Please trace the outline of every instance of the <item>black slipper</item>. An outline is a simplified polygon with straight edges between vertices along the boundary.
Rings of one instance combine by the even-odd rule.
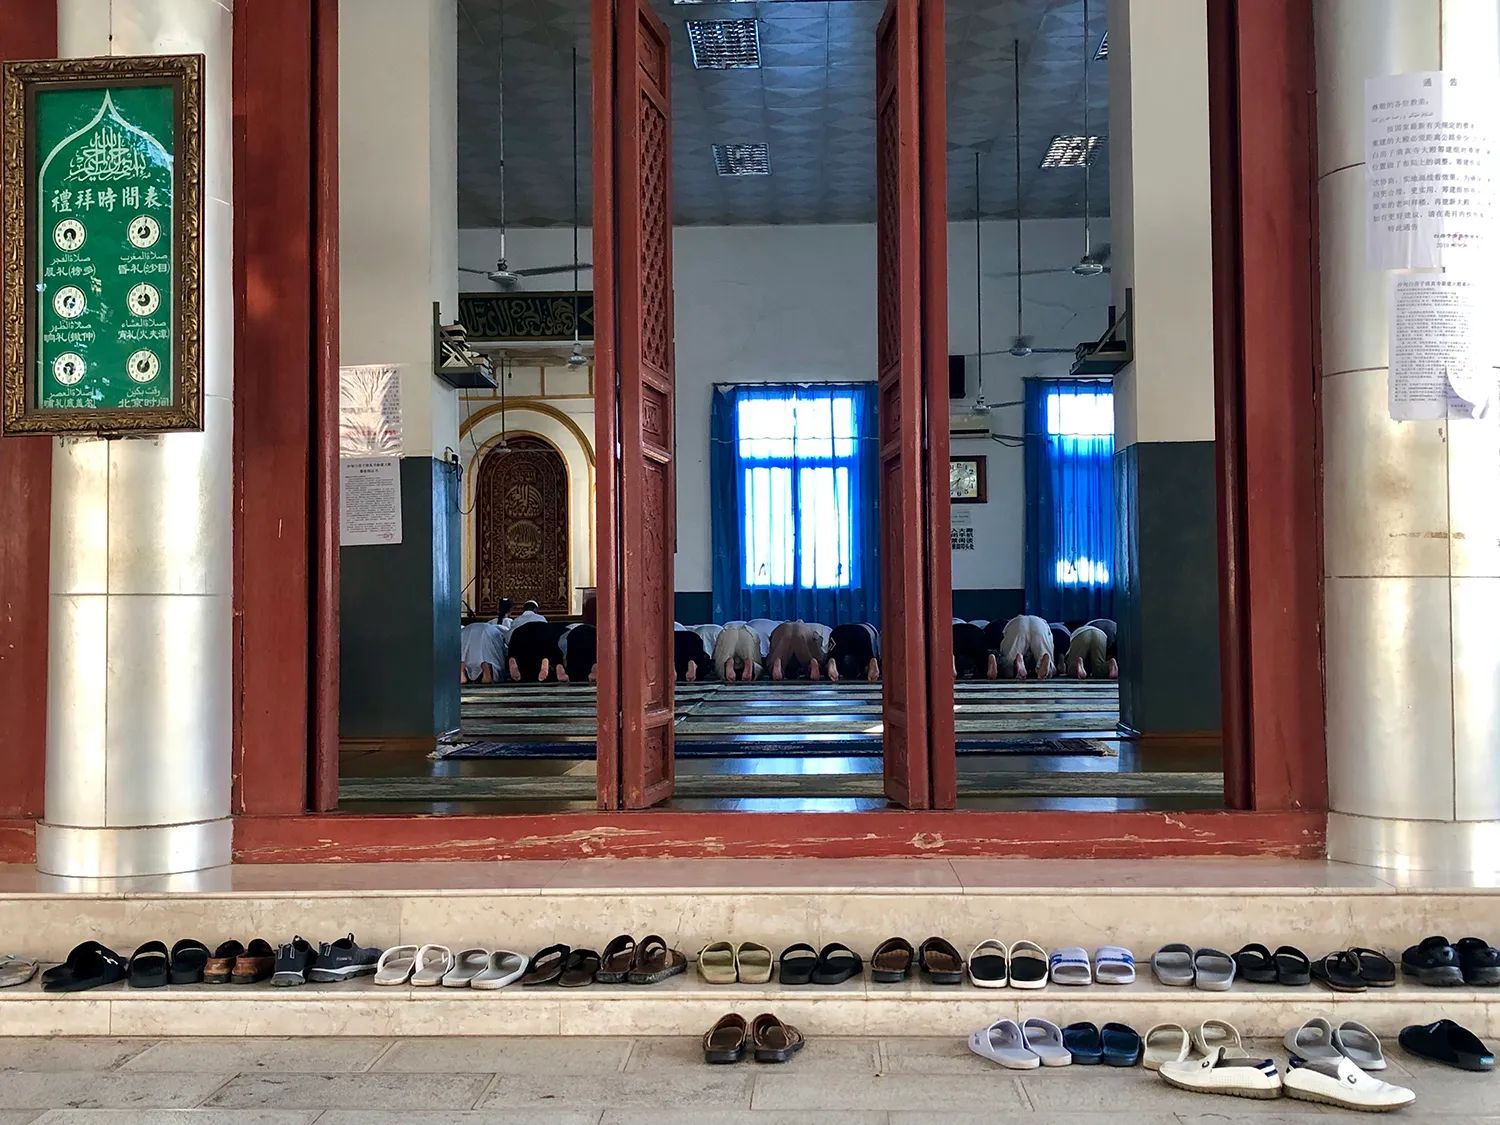
[[[556,983],[562,987],[584,987],[593,984],[602,961],[599,954],[591,949],[570,949],[565,959]]]
[[[1311,963],[1309,957],[1299,949],[1286,944],[1277,948],[1273,956],[1276,968],[1276,982],[1284,986],[1305,986],[1311,983]]]
[[[934,985],[959,985],[963,982],[964,960],[955,947],[943,938],[929,936],[918,949],[918,961],[921,970]]]
[[[1048,976],[1049,968],[1046,958],[1029,950],[1018,952],[1012,947],[1009,969],[1012,987],[1041,987],[1034,982],[1045,982]],[[1017,946],[1024,944],[1018,941]]]
[[[788,986],[808,985],[819,963],[818,954],[812,946],[806,943],[796,943],[783,950],[780,959],[779,975],[781,983]]]
[[[83,991],[118,982],[127,976],[127,961],[121,955],[97,942],[84,942],[72,951],[64,964],[47,971],[44,977],[43,992],[70,992]]]
[[[1418,945],[1406,949],[1402,956],[1402,973],[1417,979],[1421,984],[1433,987],[1451,987],[1463,984],[1463,976],[1457,952],[1444,936],[1429,936]]]
[[[176,943],[171,949],[169,981],[172,985],[199,983],[203,983],[205,970],[210,956],[209,951],[203,943],[192,939],[184,939]]]
[[[1367,985],[1359,976],[1360,963],[1358,958],[1344,950],[1330,953],[1310,967],[1312,977],[1332,990],[1338,992],[1361,992],[1366,990]]]
[[[1104,1065],[1116,1067],[1135,1067],[1143,1058],[1143,1042],[1139,1033],[1127,1025],[1115,1022],[1104,1024],[1100,1032],[1102,1047],[1102,1061]]]
[[[1379,951],[1363,947],[1353,947],[1348,952],[1359,964],[1358,976],[1367,986],[1381,988],[1394,986],[1397,978],[1396,967],[1389,957]]]
[[[566,945],[559,943],[539,951],[531,960],[525,973],[519,983],[524,986],[535,986],[556,983],[561,975],[571,949]]]
[[[863,963],[860,956],[841,943],[834,942],[825,945],[818,955],[818,962],[811,975],[811,983],[821,985],[837,985],[860,975],[863,969]]]
[[[1238,976],[1243,979],[1255,983],[1275,983],[1278,977],[1276,964],[1269,949],[1263,944],[1253,943],[1243,946],[1233,957],[1236,964]]]
[[[169,979],[169,954],[166,945],[160,941],[149,941],[136,949],[129,961],[127,975],[128,986],[132,988],[152,988],[167,986]]]
[[[1458,955],[1460,967],[1465,983],[1480,986],[1500,986],[1500,952],[1486,941],[1476,937],[1467,937],[1460,940],[1454,947]]]
[[[1102,1061],[1104,1049],[1100,1029],[1092,1022],[1077,1022],[1062,1028],[1062,1045],[1070,1053],[1073,1063],[1080,1066],[1099,1065]]]
[[[1444,1019],[1428,1025],[1414,1025],[1403,1028],[1399,1035],[1399,1041],[1402,1047],[1414,1055],[1461,1069],[1472,1071],[1493,1071],[1495,1066],[1494,1053],[1474,1033],[1450,1020]]]

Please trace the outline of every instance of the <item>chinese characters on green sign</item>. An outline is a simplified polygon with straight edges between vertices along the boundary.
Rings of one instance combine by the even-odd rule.
[[[7,141],[4,157],[8,184],[18,154],[25,181],[24,264],[5,259],[5,301],[7,319],[19,292],[27,331],[24,354],[8,339],[5,354],[5,428],[7,432],[135,432],[198,428],[201,421],[198,266],[200,148],[198,98],[200,58],[105,59],[6,65],[5,103],[7,134],[13,112],[24,114],[24,144],[19,155]],[[15,218],[6,192],[5,232],[9,243]]]

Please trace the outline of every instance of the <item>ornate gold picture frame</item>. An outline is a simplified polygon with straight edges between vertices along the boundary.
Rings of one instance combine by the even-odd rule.
[[[203,171],[202,90],[203,55],[6,62],[0,82],[0,428],[0,434],[117,435],[201,430],[203,413],[202,284]]]

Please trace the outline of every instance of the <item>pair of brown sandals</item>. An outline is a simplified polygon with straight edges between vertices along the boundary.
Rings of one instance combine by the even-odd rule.
[[[739,1063],[749,1053],[758,1063],[785,1063],[805,1045],[805,1039],[799,1030],[769,1013],[761,1014],[749,1023],[740,1015],[731,1013],[722,1017],[704,1036],[702,1041],[705,1061],[711,1064]]]
[[[252,984],[268,979],[273,973],[275,965],[275,951],[265,939],[255,938],[246,946],[234,939],[220,944],[205,962],[202,971],[202,981],[209,984]]]
[[[894,983],[906,980],[918,969],[932,984],[957,985],[963,982],[965,963],[963,957],[951,943],[939,937],[930,937],[915,949],[909,941],[900,937],[893,937],[881,943],[871,956],[871,979],[878,983]]]
[[[550,946],[538,952],[531,960],[519,982],[522,986],[557,985],[561,987],[583,987],[596,983],[654,984],[686,971],[687,957],[678,950],[671,949],[659,935],[650,935],[638,943],[629,935],[619,935],[607,945],[602,956],[593,949],[574,949],[562,943]]]

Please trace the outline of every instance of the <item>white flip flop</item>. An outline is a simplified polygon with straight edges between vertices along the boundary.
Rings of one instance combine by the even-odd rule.
[[[488,967],[490,958],[490,950],[475,947],[461,951],[456,957],[454,966],[441,978],[441,986],[449,988],[459,988],[470,987],[474,979]]]
[[[1241,1034],[1235,1026],[1223,1020],[1210,1019],[1202,1022],[1192,1033],[1194,1046],[1198,1053],[1206,1056],[1212,1054],[1216,1048],[1223,1048],[1223,1058],[1245,1058],[1250,1057],[1243,1046]]]
[[[439,985],[443,979],[455,966],[455,959],[451,951],[445,946],[430,944],[421,947],[416,954],[416,965],[411,978],[411,984],[418,987]]]
[[[1099,984],[1122,985],[1134,983],[1136,979],[1136,966],[1132,952],[1124,947],[1114,946],[1103,946],[1096,951],[1094,962],[1094,980]]]
[[[1050,977],[1053,984],[1075,986],[1085,986],[1091,984],[1093,980],[1092,970],[1087,952],[1081,947],[1065,947],[1054,950],[1049,959]]]
[[[415,967],[418,950],[416,945],[401,945],[384,950],[377,963],[373,984],[388,986],[401,986],[409,982]]]
[[[529,961],[527,957],[517,952],[498,950],[490,954],[487,967],[471,980],[471,988],[478,990],[497,990],[518,980],[525,974]]]
[[[1019,1025],[1014,1020],[1002,1019],[969,1036],[969,1046],[972,1052],[1009,1069],[1024,1070],[1037,1069],[1041,1064],[1041,1057],[1026,1047],[1025,1037]]]
[[[1071,1065],[1073,1061],[1072,1055],[1063,1044],[1062,1031],[1056,1024],[1039,1018],[1026,1019],[1022,1027],[1022,1031],[1025,1047],[1040,1058],[1041,1065],[1048,1067],[1057,1067]]]
[[[1188,1059],[1192,1050],[1192,1040],[1185,1026],[1174,1023],[1162,1023],[1149,1028],[1143,1040],[1143,1066],[1148,1070],[1157,1071],[1166,1063],[1182,1062]]]

